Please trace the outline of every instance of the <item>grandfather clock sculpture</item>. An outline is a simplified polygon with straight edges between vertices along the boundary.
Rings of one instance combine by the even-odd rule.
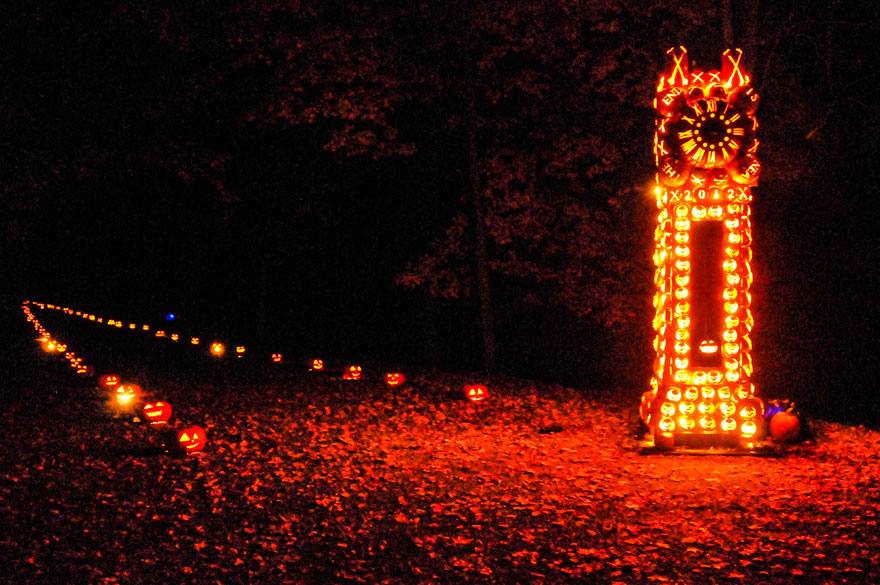
[[[757,182],[760,166],[756,156],[756,111],[759,100],[740,64],[743,52],[738,49],[723,52],[721,70],[702,71],[690,68],[685,47],[669,49],[669,66],[660,80],[654,104],[657,115],[654,149],[657,168],[655,193],[659,214],[655,232],[654,363],[651,389],[643,395],[639,414],[652,432],[655,448],[692,447],[754,447],[761,427],[763,406],[752,385],[750,287],[752,281],[750,212],[751,188]]]

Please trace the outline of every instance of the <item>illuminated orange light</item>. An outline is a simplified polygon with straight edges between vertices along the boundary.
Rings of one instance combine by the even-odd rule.
[[[485,385],[477,384],[473,384],[471,385],[465,385],[464,388],[465,395],[468,400],[472,402],[482,402],[488,397],[488,391]]]
[[[108,389],[113,388],[119,384],[120,380],[118,376],[111,374],[102,376],[99,380],[99,384],[103,387]]]
[[[143,412],[145,419],[154,425],[165,425],[172,415],[172,406],[166,402],[160,401],[153,403],[148,403],[143,406]]]
[[[385,374],[385,381],[388,386],[399,386],[405,382],[405,377],[403,373],[397,372],[390,372]]]
[[[131,404],[141,395],[141,388],[135,384],[124,384],[116,387],[115,396],[117,405],[122,406],[127,406]]]
[[[225,347],[222,343],[218,342],[213,342],[210,349],[211,354],[218,357],[223,355],[225,351]]]
[[[278,353],[273,353],[271,356],[272,361],[276,363],[281,363],[283,358],[282,354]]]
[[[319,359],[313,359],[311,363],[310,369],[316,371],[320,371],[324,369],[324,364],[323,360]]]
[[[717,353],[719,348],[716,342],[712,340],[704,340],[700,342],[699,349],[701,353],[709,355]]]
[[[206,433],[202,427],[198,426],[192,426],[183,429],[178,432],[177,437],[178,444],[185,452],[190,453],[197,452],[203,450],[206,445],[207,441]]]
[[[350,365],[344,370],[343,375],[343,380],[350,380],[354,381],[360,379],[362,374],[362,367],[358,365]]]

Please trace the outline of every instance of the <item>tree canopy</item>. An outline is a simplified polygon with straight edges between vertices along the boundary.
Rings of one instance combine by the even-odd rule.
[[[684,44],[701,67],[714,68],[728,39],[742,45],[761,98],[759,152],[765,170],[754,205],[758,276],[755,307],[765,315],[765,354],[789,366],[817,349],[798,318],[806,310],[829,332],[836,327],[821,307],[837,305],[846,330],[858,329],[863,315],[847,298],[826,299],[820,282],[839,271],[858,300],[864,282],[877,283],[869,253],[849,253],[868,240],[869,186],[876,180],[876,77],[878,8],[855,3],[655,2],[582,0],[442,3],[309,1],[155,1],[23,7],[1,25],[10,49],[1,57],[7,90],[0,102],[0,147],[6,269],[30,278],[17,258],[44,255],[49,230],[38,225],[55,209],[104,211],[113,191],[143,189],[187,219],[174,238],[193,251],[178,272],[197,276],[217,250],[249,276],[248,294],[280,309],[282,295],[296,286],[292,272],[315,279],[327,270],[315,253],[384,260],[382,269],[357,269],[442,298],[461,299],[490,285],[496,314],[540,306],[613,332],[631,348],[649,327],[650,258],[653,118],[651,98],[667,47]],[[141,248],[155,247],[163,215],[155,215]],[[87,205],[86,194],[106,193]],[[110,225],[116,241],[126,234]],[[62,229],[78,234],[59,216]]]

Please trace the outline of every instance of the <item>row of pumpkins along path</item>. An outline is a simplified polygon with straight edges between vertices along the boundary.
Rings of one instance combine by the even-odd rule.
[[[165,453],[195,454],[202,451],[207,445],[207,432],[201,425],[172,422],[173,409],[170,403],[144,392],[140,385],[122,378],[114,373],[97,375],[94,366],[89,364],[67,344],[52,335],[31,310],[31,306],[44,310],[54,310],[66,315],[81,317],[90,322],[103,323],[104,319],[93,314],[77,311],[58,305],[26,301],[22,305],[22,311],[39,336],[37,339],[46,353],[62,356],[76,375],[91,380],[102,393],[115,418],[128,423],[146,425],[160,433],[160,442]],[[329,373],[337,375],[343,380],[356,382],[362,379],[364,372],[362,365],[353,364],[345,365],[339,372],[329,369],[322,358],[310,358],[307,365],[310,372]],[[477,403],[487,400],[489,393],[485,384],[468,383],[463,386],[464,399]],[[389,387],[398,387],[406,382],[405,374],[398,371],[384,372],[383,381]],[[215,357],[222,357],[226,348],[219,342],[212,342],[210,354]],[[158,339],[169,339],[176,342],[180,336],[175,333],[170,335],[159,329],[154,336]],[[131,330],[150,331],[150,325],[139,326],[131,322],[127,328]],[[125,328],[121,320],[109,319],[107,324],[118,329]],[[281,353],[272,353],[272,363],[280,363],[284,360]],[[236,346],[236,357],[242,357],[246,351],[245,346]],[[200,338],[192,336],[190,345],[198,345]]]

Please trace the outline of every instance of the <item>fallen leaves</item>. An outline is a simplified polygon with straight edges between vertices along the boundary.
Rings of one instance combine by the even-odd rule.
[[[815,447],[794,448],[783,458],[641,456],[626,436],[632,414],[611,396],[586,396],[570,389],[537,387],[520,381],[493,384],[491,398],[478,405],[450,398],[445,388],[461,387],[461,381],[446,373],[420,376],[408,374],[408,384],[391,391],[380,381],[349,384],[295,374],[223,385],[177,376],[161,383],[169,398],[202,414],[212,439],[211,448],[193,459],[141,453],[135,447],[152,440],[148,430],[81,413],[69,414],[69,398],[54,400],[38,411],[20,403],[5,412],[3,422],[21,438],[0,448],[0,498],[5,519],[0,537],[0,561],[12,582],[241,583],[569,583],[584,579],[608,583],[880,582],[880,536],[875,529],[880,510],[880,441],[876,432],[835,425],[817,425],[820,438]]]

